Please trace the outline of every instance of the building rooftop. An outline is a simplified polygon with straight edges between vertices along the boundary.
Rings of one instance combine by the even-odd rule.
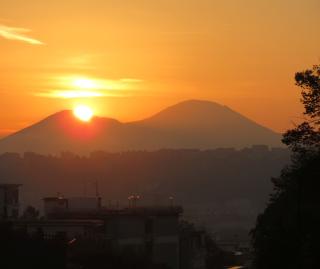
[[[50,214],[50,218],[61,219],[97,219],[95,218],[102,219],[107,218],[113,216],[179,216],[183,212],[182,207],[178,206],[159,206],[153,207],[140,207],[117,209],[113,209],[103,208],[95,210],[83,210],[79,211],[73,210],[69,210],[65,212],[57,212]]]
[[[64,200],[69,200],[67,198],[61,197],[46,197],[41,200],[49,201]]]
[[[23,185],[21,184],[0,184],[0,188],[16,187],[19,187]]]
[[[22,226],[26,225],[30,226],[55,226],[59,225],[68,226],[78,226],[76,225],[85,226],[99,226],[104,224],[105,223],[101,220],[97,219],[47,219],[43,220],[17,220],[15,221],[15,225]]]

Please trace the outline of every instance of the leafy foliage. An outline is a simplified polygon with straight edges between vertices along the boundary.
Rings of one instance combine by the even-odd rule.
[[[320,151],[320,65],[315,65],[312,69],[301,72],[298,72],[295,76],[296,84],[303,89],[301,93],[302,97],[301,101],[303,104],[305,109],[304,114],[306,116],[305,121],[292,130],[287,131],[284,135],[283,142],[291,148],[295,152],[300,154],[305,153],[309,153],[313,152],[316,153]]]
[[[255,262],[256,268],[315,268],[319,261],[317,253],[319,250],[318,243],[320,239],[319,221],[320,219],[320,202],[318,194],[320,187],[320,155],[308,159],[307,161],[295,164],[283,171],[281,177],[273,180],[275,187],[275,191],[272,195],[269,203],[263,214],[258,217],[256,227],[252,232],[253,238],[253,244],[255,255]]]
[[[302,102],[305,108],[305,121],[292,130],[287,131],[284,135],[283,142],[290,147],[293,152],[292,161],[292,165],[283,169],[281,176],[272,180],[274,185],[274,193],[271,195],[269,203],[263,214],[258,217],[256,226],[252,231],[252,235],[254,251],[254,267],[260,269],[275,268],[318,268],[319,260],[318,256],[320,236],[320,201],[318,192],[320,188],[320,80],[320,66],[314,66],[312,69],[297,73],[295,77],[297,85],[302,88]]]

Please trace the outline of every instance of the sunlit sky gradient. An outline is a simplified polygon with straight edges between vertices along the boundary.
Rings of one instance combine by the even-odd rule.
[[[91,106],[98,115],[113,117],[123,121],[136,120],[149,116],[167,106],[186,99],[206,99],[224,104],[256,121],[277,131],[282,131],[299,121],[301,109],[299,101],[299,89],[294,86],[294,73],[320,62],[319,44],[320,0],[230,0],[226,1],[204,0],[30,0],[0,0],[0,89],[1,95],[0,136],[4,135],[27,126],[56,111],[73,108],[77,103]]]

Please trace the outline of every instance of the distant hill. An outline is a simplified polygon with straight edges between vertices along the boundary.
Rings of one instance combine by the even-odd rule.
[[[93,151],[102,150],[113,152],[136,150],[156,150],[166,148],[177,149],[181,148],[188,149],[194,148],[199,149],[208,149],[226,147],[242,148],[256,144],[263,144],[271,146],[280,146],[280,135],[267,128],[256,123],[227,107],[213,102],[196,100],[192,100],[179,103],[163,110],[149,118],[139,121],[124,123],[109,118],[95,117],[88,123],[83,123],[74,117],[72,111],[62,111],[52,115],[37,123],[5,138],[0,141],[0,153],[7,152],[25,152],[30,151],[45,154],[56,154],[62,151],[70,151],[81,154],[86,154]]]
[[[283,148],[276,148],[270,149],[262,145],[240,150],[231,149],[199,150],[162,150],[150,152],[142,152],[108,153],[100,151],[92,153],[88,156],[82,157],[66,152],[58,156],[46,156],[29,152],[24,154],[10,153],[0,154],[0,183],[15,183],[21,184],[21,211],[28,205],[33,205],[42,210],[43,206],[42,198],[55,196],[59,193],[67,197],[92,196],[98,191],[105,206],[113,207],[119,205],[123,207],[128,205],[127,197],[133,194],[142,195],[138,205],[168,205],[172,203],[184,206],[184,217],[196,223],[207,226],[211,231],[218,231],[234,238],[234,235],[246,235],[255,222],[257,214],[264,209],[273,187],[270,179],[279,175],[282,168],[290,162],[290,150]],[[174,201],[170,201],[168,197],[174,197]]]

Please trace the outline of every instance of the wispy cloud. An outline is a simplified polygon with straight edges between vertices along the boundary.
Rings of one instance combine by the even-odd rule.
[[[133,78],[123,78],[114,80],[110,79],[98,78],[91,78],[76,76],[67,76],[65,77],[61,77],[58,79],[58,83],[54,83],[61,89],[57,90],[57,89],[48,90],[40,92],[32,93],[36,96],[41,97],[65,99],[84,98],[113,97],[124,97],[131,96],[137,89],[137,84],[141,84],[142,80]]]
[[[34,95],[40,97],[64,99],[76,99],[81,98],[79,99],[88,98],[109,97],[125,97],[133,95],[125,92],[123,92],[111,93],[98,91],[100,92],[94,91],[96,92],[90,91],[85,91],[65,90],[55,90],[51,91],[41,92],[34,93]]]
[[[24,28],[12,27],[1,24],[0,25],[0,36],[6,39],[11,40],[15,40],[25,42],[34,45],[44,45],[44,43],[27,35],[27,33],[31,32],[31,30],[29,29]]]

